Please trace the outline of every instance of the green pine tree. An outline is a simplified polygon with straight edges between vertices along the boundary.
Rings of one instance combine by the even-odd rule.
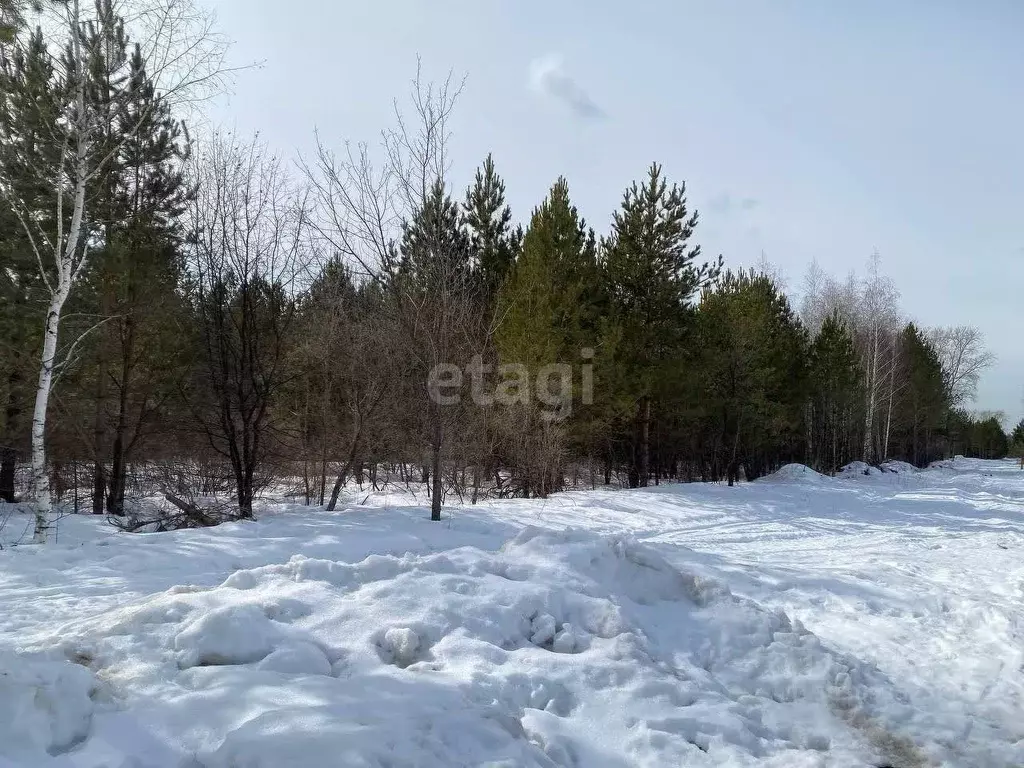
[[[597,347],[599,334],[599,309],[597,301],[599,282],[595,237],[571,201],[567,182],[561,177],[552,187],[548,196],[534,212],[523,238],[522,252],[499,293],[497,304],[498,324],[496,342],[500,362],[505,366],[522,366],[532,381],[546,365],[557,363],[578,364],[585,351]],[[523,410],[523,421],[518,422],[530,441],[520,452],[524,491],[543,495],[560,486],[561,458],[571,434],[580,425],[583,414],[577,413],[568,422],[544,420],[538,403],[533,402]],[[564,404],[567,414],[578,404],[578,392],[567,393],[572,401]]]
[[[597,310],[594,304],[598,283],[595,236],[570,200],[568,183],[561,177],[553,186],[544,202],[535,210],[523,239],[522,252],[500,293],[498,306],[501,323],[497,332],[499,349],[502,360],[523,362],[532,369],[547,363],[573,359],[585,345],[592,345],[596,342]]]
[[[949,408],[948,396],[943,377],[941,363],[933,347],[914,323],[909,323],[900,334],[899,344],[903,365],[899,375],[903,383],[894,412],[892,432],[890,443],[898,449],[901,458],[921,467],[940,457],[944,451],[936,442],[944,425]]]
[[[994,415],[973,423],[970,456],[985,459],[1000,459],[1006,457],[1010,449],[1010,441],[1003,429],[998,418]]]
[[[420,210],[416,211],[412,220],[405,225],[400,246],[399,274],[403,279],[404,288],[418,291],[435,291],[443,283],[464,282],[471,272],[471,244],[469,236],[461,226],[461,217],[458,205],[450,198],[442,181],[437,181],[431,188]]]
[[[59,113],[59,94],[55,91],[53,66],[41,29],[18,40],[9,50],[0,50],[0,261],[6,268],[0,271],[0,499],[14,501],[15,470],[18,459],[27,449],[28,426],[34,394],[32,372],[37,363],[41,329],[37,320],[45,307],[46,291],[32,239],[40,231],[54,231],[53,194],[46,181],[55,178],[60,156]]]
[[[1014,428],[1010,436],[1011,443],[1014,445],[1024,446],[1024,419],[1021,419]]]
[[[23,0],[0,0],[0,45],[12,43],[20,30],[24,27],[26,10],[30,9],[36,11],[40,8],[42,2],[27,2]]]
[[[856,438],[859,421],[857,409],[862,401],[861,388],[863,378],[853,340],[844,323],[836,312],[827,317],[810,348],[809,370],[811,401],[809,432],[811,444],[812,462],[816,468],[833,473],[853,459],[859,442]]]
[[[749,479],[770,471],[786,461],[795,461],[803,452],[803,412],[807,396],[806,364],[808,344],[805,331],[790,306],[787,297],[769,277],[753,272],[725,273],[716,290],[705,289],[697,314],[699,356],[696,360],[701,386],[697,399],[705,426],[704,439],[713,480],[725,476],[732,485],[743,466]]]
[[[1007,455],[1020,461],[1020,467],[1024,471],[1024,418],[1016,425],[1009,438],[1009,446],[1007,451]]]
[[[117,245],[113,231],[124,218],[125,213],[118,205],[116,186],[121,170],[118,148],[124,137],[117,120],[120,100],[129,76],[127,71],[128,43],[123,20],[114,12],[111,0],[96,0],[96,16],[88,21],[80,31],[82,50],[86,52],[86,78],[85,102],[92,118],[91,147],[94,156],[105,159],[89,184],[86,233],[91,242],[90,274],[94,277],[74,296],[75,305],[81,305],[91,300],[94,313],[102,318],[116,316]],[[110,379],[115,354],[113,348],[114,338],[108,327],[90,335],[91,351],[92,412],[87,426],[83,422],[80,431],[91,436],[84,447],[93,458],[93,514],[102,514],[105,510],[111,447],[110,427],[115,407]],[[73,59],[69,51],[64,64],[69,67]]]
[[[490,153],[476,173],[473,185],[468,188],[463,206],[463,213],[465,224],[471,234],[474,272],[488,301],[493,299],[512,266],[519,252],[523,235],[521,227],[512,228],[511,211],[505,200],[505,184],[495,169]]]
[[[634,183],[624,194],[621,209],[614,214],[611,236],[604,246],[605,268],[614,316],[620,335],[618,368],[628,372],[624,399],[635,404],[629,480],[632,487],[648,485],[652,396],[662,387],[683,345],[688,313],[692,300],[702,285],[714,280],[720,272],[721,261],[699,263],[700,247],[689,244],[698,221],[697,212],[690,214],[685,195],[685,185],[668,185],[658,164],[652,164],[644,184]]]
[[[128,73],[118,97],[115,124],[124,138],[117,151],[116,175],[111,184],[113,218],[108,227],[107,247],[101,267],[115,319],[103,326],[101,342],[106,344],[111,356],[110,380],[118,397],[109,409],[113,435],[109,453],[111,468],[106,491],[106,510],[114,515],[123,513],[127,463],[157,425],[152,404],[167,400],[176,384],[175,369],[185,351],[173,328],[184,310],[178,287],[184,278],[180,217],[192,192],[185,185],[181,167],[189,151],[182,124],[173,116],[168,102],[157,94],[137,44],[128,60]]]

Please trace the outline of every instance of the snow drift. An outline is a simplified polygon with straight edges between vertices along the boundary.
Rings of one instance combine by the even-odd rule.
[[[919,471],[914,465],[904,461],[890,460],[880,464],[879,468],[884,472],[896,474],[913,474]]]
[[[0,654],[0,755],[15,760],[23,759],[29,764],[40,755],[52,755],[67,751],[85,739],[89,733],[98,685],[92,674],[84,667],[69,662],[48,660],[9,652]]]
[[[856,478],[863,476],[872,476],[882,474],[882,470],[863,461],[853,461],[841,468],[837,476],[845,479]]]
[[[828,481],[827,477],[805,465],[793,463],[783,466],[775,472],[760,478],[755,482],[776,483],[820,484]]]
[[[98,674],[150,691],[146,699],[125,703],[164,732],[172,733],[209,768],[286,768],[290,766],[432,766],[817,765],[826,750],[873,752],[869,738],[848,724],[880,722],[879,715],[913,717],[881,673],[827,648],[797,622],[734,595],[723,586],[672,566],[656,551],[629,538],[528,528],[495,553],[466,547],[430,555],[372,556],[353,564],[296,556],[286,563],[239,571],[215,589],[175,589],[62,630],[66,652],[91,658]]]
[[[438,526],[410,495],[369,497],[371,502],[333,514],[281,502],[252,522],[170,534],[114,535],[89,515],[65,519],[58,546],[6,548],[0,557],[0,647],[19,651],[0,655],[0,768],[260,768],[264,766],[570,766],[608,768],[631,766],[956,766],[990,768],[1024,765],[1024,727],[1021,722],[1024,475],[1010,462],[957,461],[957,468],[920,472],[911,483],[891,473],[860,475],[857,482],[818,479],[802,469],[775,483],[668,485],[636,492],[596,491],[455,508],[453,519]]]

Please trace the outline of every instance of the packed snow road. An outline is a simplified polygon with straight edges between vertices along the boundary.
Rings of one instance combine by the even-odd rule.
[[[796,468],[741,486],[675,485],[645,490],[566,493],[544,501],[498,501],[454,510],[450,521],[429,523],[424,507],[407,494],[380,494],[338,513],[274,504],[254,523],[167,534],[117,535],[92,518],[65,519],[56,544],[0,551],[0,768],[270,768],[340,766],[577,766],[584,768],[639,766],[1024,766],[1024,474],[1012,463],[959,460],[935,469],[827,478]],[[22,522],[14,517],[2,534],[15,537]]]

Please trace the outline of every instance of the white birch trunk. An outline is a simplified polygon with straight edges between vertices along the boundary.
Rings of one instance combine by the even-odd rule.
[[[60,256],[59,270],[56,283],[51,291],[51,299],[44,326],[44,340],[31,431],[31,469],[35,517],[34,543],[45,543],[49,526],[51,499],[45,447],[45,436],[48,405],[55,369],[61,312],[72,286],[85,262],[85,253],[75,264],[75,253],[80,235],[85,203],[85,177],[82,173],[77,184],[71,225],[64,249]],[[84,166],[84,151],[80,151],[77,165],[80,169]]]
[[[889,383],[888,402],[884,435],[883,440],[883,454],[882,459],[887,461],[889,454],[889,441],[891,430],[891,426],[894,396],[896,385],[896,379],[897,357],[898,353],[897,344],[897,334],[894,330],[890,350],[890,360],[888,378]]]
[[[878,360],[878,329],[876,320],[872,332],[871,360],[867,372],[867,399],[865,419],[865,430],[863,452],[864,456],[863,461],[870,464],[873,458],[873,435],[874,417],[876,406],[877,376]]]
[[[891,426],[894,391],[894,386],[890,386],[884,436],[883,441],[883,452],[882,459],[887,460],[889,453],[889,441]]]
[[[63,169],[55,182],[58,236],[53,253],[57,266],[55,282],[51,283],[42,275],[50,290],[51,297],[45,321],[43,347],[31,429],[31,468],[35,523],[33,542],[41,544],[46,542],[52,504],[47,466],[45,439],[48,405],[55,370],[61,311],[86,261],[86,248],[79,257],[78,252],[85,212],[88,172],[88,128],[85,107],[85,82],[80,65],[78,81],[75,85],[75,151],[71,176],[74,186],[72,214],[66,237],[63,237]],[[80,16],[79,0],[72,0],[69,29],[78,30]],[[84,65],[78,34],[72,34],[72,47],[76,60]]]
[[[51,389],[56,355],[60,314],[66,294],[54,293],[46,317],[44,332],[44,341],[31,430],[31,471],[34,501],[35,525],[33,541],[37,543],[45,543],[49,526],[49,518],[51,505],[50,488],[45,449],[45,437],[48,402]]]
[[[89,179],[114,156],[114,149],[105,157],[91,157],[91,125],[86,109],[86,75],[89,56],[82,46],[81,29],[82,25],[81,0],[65,0],[52,6],[59,12],[59,25],[67,34],[74,65],[65,74],[76,79],[69,88],[74,98],[66,105],[67,131],[59,169],[52,181],[56,204],[56,238],[37,241],[23,202],[15,207],[23,213],[19,217],[33,244],[43,284],[49,289],[50,299],[44,326],[44,338],[31,432],[32,488],[36,518],[34,541],[42,543],[46,538],[51,502],[45,447],[47,408],[54,377],[58,367],[56,359],[62,309],[87,261],[88,243],[83,241],[86,207],[86,189]],[[157,88],[165,96],[188,98],[222,82],[225,46],[207,24],[209,17],[188,4],[183,12],[180,0],[165,0],[140,14],[154,13],[147,23],[157,32],[150,42],[147,58],[153,64],[151,71],[170,72],[172,80]],[[71,187],[71,217],[65,233],[65,198]],[[52,257],[52,270],[43,264]]]

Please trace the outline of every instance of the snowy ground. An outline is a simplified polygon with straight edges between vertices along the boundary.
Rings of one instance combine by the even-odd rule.
[[[379,495],[335,514],[279,504],[254,523],[167,534],[119,535],[87,516],[62,520],[58,544],[0,550],[0,768],[207,768],[537,766],[621,767],[630,766],[1024,766],[1024,475],[1011,463],[956,460],[950,468],[829,478],[792,470],[739,488],[689,484],[638,491],[571,492],[545,501],[503,501],[462,508],[438,525],[409,496]],[[21,533],[15,517],[4,534]]]

